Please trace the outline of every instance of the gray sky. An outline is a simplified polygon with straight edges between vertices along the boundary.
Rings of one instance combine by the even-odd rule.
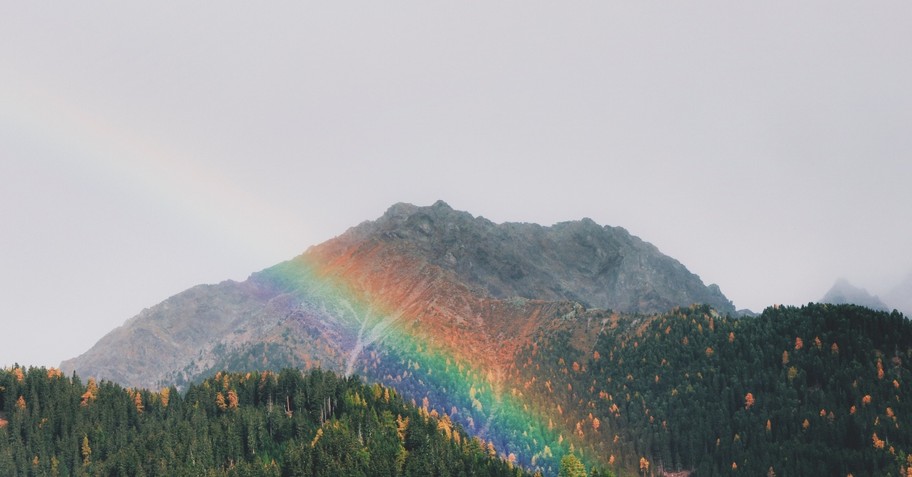
[[[912,3],[820,0],[745,2],[323,2],[254,8],[243,2],[66,3],[6,2],[0,12],[0,364],[55,365],[88,349],[97,339],[139,311],[193,285],[235,279],[294,256],[401,201],[427,205],[438,199],[494,221],[554,222],[589,217],[602,224],[622,226],[679,260],[707,283],[717,283],[736,306],[759,310],[773,303],[801,304],[820,298],[838,276],[880,293],[912,269],[910,212],[912,168]]]

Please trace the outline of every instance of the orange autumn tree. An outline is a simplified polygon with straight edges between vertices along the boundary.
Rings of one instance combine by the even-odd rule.
[[[136,391],[133,398],[134,404],[136,408],[138,413],[141,414],[144,412],[144,407],[142,395],[140,391]]]
[[[93,378],[89,378],[87,383],[87,387],[85,393],[81,397],[81,406],[88,406],[90,402],[95,400],[97,396],[98,392],[98,388],[96,382]]]
[[[745,396],[745,409],[749,409],[753,406],[755,402],[755,398],[751,392],[748,392]]]
[[[233,410],[238,408],[239,403],[239,399],[236,391],[232,389],[228,392],[227,403],[228,408]]]

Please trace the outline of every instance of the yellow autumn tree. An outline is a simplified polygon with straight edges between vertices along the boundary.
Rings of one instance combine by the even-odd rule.
[[[452,440],[453,426],[451,421],[448,415],[444,414],[441,419],[438,420],[437,427],[438,430],[443,432],[447,440]]]
[[[650,465],[650,463],[645,457],[641,457],[639,461],[639,468],[641,472],[644,476],[648,474]]]
[[[169,403],[170,397],[170,388],[162,388],[160,392],[160,396],[162,405],[163,407],[167,408]]]
[[[87,435],[84,434],[84,436],[81,447],[81,454],[83,458],[83,465],[87,467],[90,463],[90,456],[92,452]]]
[[[316,446],[320,439],[323,435],[323,429],[319,428],[316,433],[314,438],[311,443],[312,448]]]

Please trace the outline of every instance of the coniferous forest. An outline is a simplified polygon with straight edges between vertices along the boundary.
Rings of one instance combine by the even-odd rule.
[[[568,448],[544,474],[565,476],[728,475],[827,476],[912,475],[912,369],[912,324],[901,314],[874,311],[853,305],[810,305],[803,307],[770,307],[757,318],[724,317],[705,305],[679,308],[663,315],[594,314],[599,320],[572,320],[542,333],[518,353],[506,381],[534,414],[547,416],[547,428],[563,429],[558,439]],[[436,407],[405,400],[392,388],[318,370],[295,370],[219,373],[179,391],[175,386],[155,391],[128,389],[107,381],[82,380],[53,369],[14,367],[0,371],[0,476],[140,475],[203,476],[525,476],[536,470],[519,456],[504,456],[504,449],[518,448],[508,433],[495,443],[472,437]]]
[[[82,381],[77,377],[66,377],[54,369],[17,367],[0,372],[0,475],[5,477],[26,476],[375,476],[525,476],[522,470],[495,456],[483,441],[469,437],[446,417],[403,402],[394,390],[377,385],[367,386],[356,378],[343,378],[329,372],[286,370],[276,373],[218,374],[179,393],[174,387],[155,391],[126,389],[109,382]]]
[[[580,323],[541,338],[521,352],[515,378],[536,387],[546,386],[545,393],[525,393],[544,407],[554,402],[564,403],[558,414],[562,427],[576,430],[574,438],[587,444],[588,455],[607,457],[616,473],[640,471],[640,475],[661,475],[660,471],[689,472],[696,476],[733,475],[823,476],[912,475],[912,325],[902,314],[879,312],[853,305],[814,304],[802,307],[769,307],[757,318],[734,318],[721,316],[707,306],[684,307],[663,315],[620,318],[608,322],[595,340],[583,339],[592,324]]]

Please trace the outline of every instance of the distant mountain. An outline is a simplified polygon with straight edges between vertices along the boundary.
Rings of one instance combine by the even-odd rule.
[[[896,286],[889,292],[884,295],[884,300],[892,307],[902,312],[907,316],[912,316],[912,273],[910,273]]]
[[[821,298],[820,302],[824,303],[839,304],[853,304],[867,307],[873,310],[882,311],[889,311],[892,309],[876,296],[870,294],[864,289],[856,287],[843,278],[839,278],[834,284],[828,292]]]
[[[596,333],[609,326],[635,323],[643,316],[703,302],[722,315],[735,313],[734,306],[715,285],[707,285],[677,261],[619,227],[601,226],[588,219],[547,226],[515,223],[496,224],[438,202],[428,208],[396,203],[381,218],[359,225],[293,259],[252,275],[245,281],[196,286],[140,313],[107,335],[83,355],[60,364],[64,372],[113,380],[125,386],[153,388],[174,383],[185,385],[220,370],[250,371],[288,367],[328,369],[361,376],[397,389],[404,396],[447,415],[506,454],[515,453],[519,462],[554,476],[559,458],[572,450],[571,429],[557,428],[541,415],[532,415],[521,389],[509,377],[517,365],[517,352],[570,325]]]

